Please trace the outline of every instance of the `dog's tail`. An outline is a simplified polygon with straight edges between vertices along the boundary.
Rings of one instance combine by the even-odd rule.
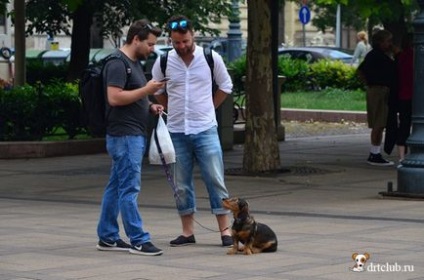
[[[277,250],[278,245],[278,241],[276,240],[274,240],[269,242],[269,246],[266,247],[268,248],[263,249],[262,252],[267,253],[276,252]]]

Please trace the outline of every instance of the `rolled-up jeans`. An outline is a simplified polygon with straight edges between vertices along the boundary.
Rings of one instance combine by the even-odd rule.
[[[100,240],[107,242],[113,242],[120,238],[119,234],[118,215],[120,212],[125,232],[132,245],[138,245],[150,241],[150,233],[143,231],[143,224],[141,214],[139,213],[137,201],[138,195],[141,189],[141,172],[143,156],[146,149],[146,138],[143,136],[121,136],[117,137],[108,135],[106,137],[106,145],[108,153],[112,159],[111,175],[108,183],[105,188],[101,208],[101,212],[97,230]]]
[[[223,155],[216,126],[197,134],[186,135],[183,133],[170,133],[176,154],[176,162],[174,170],[174,176],[177,190],[176,203],[179,215],[184,216],[196,212],[196,197],[193,179],[193,172],[194,164],[196,161],[200,169],[201,175],[208,192],[211,212],[216,215],[227,214],[230,212],[222,207],[222,198],[228,198],[228,192],[224,182],[224,176]]]

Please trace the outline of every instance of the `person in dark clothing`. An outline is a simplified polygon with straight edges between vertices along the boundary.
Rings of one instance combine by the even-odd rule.
[[[392,34],[386,30],[380,30],[372,35],[372,50],[366,56],[364,60],[358,67],[358,74],[366,86],[367,112],[367,119],[369,128],[371,128],[371,144],[370,153],[367,162],[372,165],[385,166],[393,165],[394,163],[383,158],[381,154],[381,146],[383,138],[383,133],[387,123],[389,107],[389,97],[396,92],[396,82],[397,78],[396,67],[392,54]]]
[[[414,54],[412,41],[413,37],[412,33],[408,33],[403,37],[402,42],[401,51],[396,56],[396,62],[398,82],[398,89],[390,104],[391,109],[389,113],[388,126],[387,124],[384,149],[386,153],[390,154],[396,144],[398,148],[398,152],[399,162],[401,163],[405,156],[407,148],[406,147],[406,141],[410,134],[411,130],[412,101],[413,89],[413,64]]]

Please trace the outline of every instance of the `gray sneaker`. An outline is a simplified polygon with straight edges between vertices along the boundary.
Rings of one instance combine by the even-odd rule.
[[[129,253],[133,254],[149,256],[155,256],[163,254],[163,251],[160,249],[156,247],[150,242],[148,242],[135,246],[131,246],[131,248],[129,251]]]

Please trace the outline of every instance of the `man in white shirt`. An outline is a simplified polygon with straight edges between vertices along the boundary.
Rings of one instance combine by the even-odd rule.
[[[167,125],[176,151],[175,175],[177,188],[176,203],[182,224],[182,234],[170,242],[171,247],[195,244],[194,231],[194,214],[196,210],[196,201],[193,177],[194,161],[198,163],[205,184],[208,192],[212,212],[216,216],[223,246],[228,247],[233,245],[230,229],[229,212],[222,207],[222,199],[229,196],[224,181],[224,175],[223,156],[218,134],[215,111],[232,91],[232,82],[221,56],[212,50],[214,64],[213,73],[218,89],[212,95],[212,78],[210,69],[202,48],[194,44],[194,34],[192,24],[189,19],[184,16],[174,16],[168,21],[167,26],[174,49],[169,51],[165,73],[168,80],[166,87],[166,92],[160,91],[155,96],[158,102],[168,109]],[[160,65],[160,57],[153,66],[152,73],[153,80],[161,81],[164,77]]]

